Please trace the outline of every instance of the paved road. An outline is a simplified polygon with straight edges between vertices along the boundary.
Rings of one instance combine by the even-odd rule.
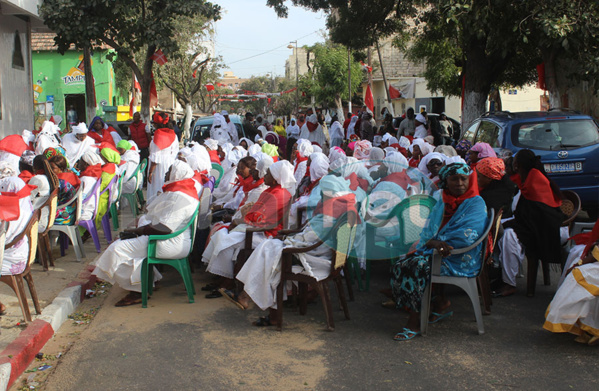
[[[542,330],[543,315],[555,288],[538,285],[536,298],[526,298],[522,292],[514,297],[494,300],[493,315],[485,317],[486,335],[477,335],[473,312],[466,296],[457,290],[449,289],[455,312],[453,317],[429,328],[429,336],[402,343],[392,341],[393,335],[400,330],[407,317],[406,313],[382,308],[379,289],[387,286],[388,266],[380,263],[374,267],[371,292],[358,292],[355,302],[350,303],[351,321],[345,321],[341,310],[335,312],[336,332],[324,332],[324,316],[320,304],[309,305],[307,317],[301,317],[291,309],[286,309],[284,330],[281,334],[269,328],[256,328],[250,324],[261,312],[257,309],[241,311],[223,299],[207,300],[201,295],[194,304],[188,304],[179,278],[175,273],[167,272],[163,286],[150,301],[151,308],[117,308],[112,305],[124,294],[120,288],[113,287],[97,316],[49,377],[44,390],[252,390],[256,389],[321,390],[337,389],[362,390],[474,389],[507,390],[519,389],[534,390],[599,390],[599,362],[598,349],[577,344],[570,335],[555,335]],[[206,282],[205,274],[195,273],[196,287]],[[518,282],[524,287],[525,279]]]

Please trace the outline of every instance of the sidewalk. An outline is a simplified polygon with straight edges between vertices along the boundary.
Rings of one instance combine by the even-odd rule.
[[[0,319],[0,390],[6,389],[26,368],[40,350],[85,297],[87,289],[93,288],[97,280],[91,273],[93,269],[92,262],[101,254],[97,253],[91,237],[84,245],[86,257],[80,263],[76,258],[74,249],[70,244],[64,257],[60,257],[60,249],[58,245],[51,247],[55,266],[43,272],[42,264],[34,263],[31,268],[33,278],[38,296],[42,314],[37,315],[25,281],[26,295],[33,321],[28,325],[24,318],[16,296],[10,287],[5,284],[0,284],[0,300],[6,307],[6,313]],[[119,216],[120,232],[133,218],[128,206],[122,210]],[[100,228],[99,234],[102,251],[108,247],[103,232]],[[118,239],[118,231],[112,231],[113,240]]]

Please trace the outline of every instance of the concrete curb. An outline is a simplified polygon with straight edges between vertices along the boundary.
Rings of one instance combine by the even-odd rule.
[[[27,368],[47,342],[75,310],[85,297],[86,289],[93,287],[97,280],[91,273],[93,266],[89,266],[79,274],[78,278],[61,291],[51,304],[44,308],[41,314],[22,331],[17,338],[0,353],[0,391],[6,391]]]

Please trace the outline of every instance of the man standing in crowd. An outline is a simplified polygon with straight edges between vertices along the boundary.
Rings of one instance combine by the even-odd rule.
[[[145,123],[141,121],[141,116],[139,112],[135,112],[133,116],[133,122],[129,126],[130,138],[136,143],[139,148],[140,156],[140,160],[148,158],[149,154],[149,146],[151,139],[150,129],[148,129]]]
[[[246,137],[252,141],[253,142],[254,141],[256,136],[259,132],[256,128],[253,123],[254,121],[254,117],[252,113],[248,111],[245,115],[245,120],[243,121],[243,125],[245,132]]]
[[[415,131],[415,120],[414,109],[411,107],[406,110],[406,117],[400,124],[398,131],[398,137],[403,136],[413,136]]]

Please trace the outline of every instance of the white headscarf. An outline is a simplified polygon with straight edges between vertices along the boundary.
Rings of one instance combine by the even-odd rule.
[[[165,185],[174,182],[186,179],[192,178],[194,175],[194,170],[187,163],[180,160],[175,160],[170,168],[169,181],[165,183]]]
[[[248,155],[254,157],[254,158],[261,153],[262,153],[261,146],[258,144],[254,144],[248,148]]]
[[[317,152],[310,155],[310,180],[313,182],[321,178],[328,173],[329,165],[329,159],[322,153]]]
[[[253,144],[254,146],[254,142],[249,139],[244,137],[239,140],[239,144],[240,146],[242,141],[246,141],[248,148],[249,149]]]
[[[465,160],[461,157],[458,155],[450,157],[446,157],[445,162],[446,166],[447,165],[454,163],[462,163],[467,164]]]
[[[432,160],[436,159],[442,162],[443,163],[445,163],[447,157],[444,155],[440,153],[436,152],[431,152],[422,158],[418,166],[418,170],[422,172],[424,174],[428,176],[432,174],[431,173],[427,166],[428,163]]]
[[[75,134],[86,134],[88,133],[88,129],[85,123],[82,122],[78,124],[73,126],[72,129],[72,133]]]
[[[329,152],[329,160],[331,164],[335,162],[338,158],[346,157],[346,154],[341,147],[332,147]]]
[[[181,154],[185,159],[185,160],[190,167],[195,171],[202,171],[200,170],[199,169],[199,163],[197,157],[189,147],[184,147],[179,150],[179,154]]]
[[[22,131],[22,137],[25,143],[28,145],[32,142],[34,142],[36,137],[31,131],[25,129],[25,130]]]
[[[383,163],[387,168],[389,174],[403,171],[408,168],[409,164],[406,158],[399,152],[391,152],[383,159]]]
[[[104,162],[98,154],[92,151],[86,151],[81,158],[83,161],[89,165],[93,165],[100,164],[100,165],[104,164]]]
[[[263,153],[262,154],[257,162],[256,168],[259,172],[259,176],[262,178],[265,176],[267,171],[274,162],[271,156]]]
[[[407,149],[409,148],[411,144],[410,140],[406,137],[405,136],[401,136],[398,141],[399,145],[404,148]]]
[[[344,131],[339,121],[334,121],[331,125],[331,126],[329,130],[329,134],[331,139],[335,138],[339,138],[343,139],[344,137]]]
[[[336,159],[330,163],[329,168],[330,171],[334,171],[340,173],[342,173],[341,172],[340,168],[347,164],[347,158],[345,155]]]
[[[313,153],[322,153],[323,151],[321,147],[317,145],[312,145],[313,149]]]
[[[314,154],[314,150],[313,146],[309,140],[305,139],[299,139],[297,142],[297,150],[301,156],[302,157],[309,157],[313,152]]]
[[[380,148],[376,147],[374,147],[370,150],[369,159],[370,160],[379,161],[383,160],[385,156],[385,152]]]
[[[412,143],[409,148],[410,152],[413,152],[413,149],[414,145],[415,145],[419,146],[423,156],[425,156],[429,153],[433,151],[434,147],[426,142],[422,139],[414,139]]]
[[[398,143],[397,144],[399,143],[397,138],[392,136],[390,138],[389,136],[388,143],[390,145]]]
[[[307,121],[313,124],[316,124],[318,122],[317,115],[315,114],[313,114],[308,117]]]
[[[0,161],[0,179],[11,177],[16,177],[17,173],[14,168],[9,162],[5,161]]]
[[[294,190],[296,183],[294,176],[294,169],[292,165],[286,160],[282,160],[274,163],[268,168],[275,181],[290,192]]]
[[[213,139],[208,138],[204,140],[204,145],[211,150],[217,150],[218,148],[218,141]]]
[[[202,172],[203,171],[210,171],[212,167],[212,163],[210,159],[210,156],[205,146],[199,144],[193,141],[190,145],[192,151],[196,157],[198,164],[198,171]]]
[[[236,146],[228,153],[223,164],[223,168],[227,169],[228,168],[234,166],[236,166],[243,157],[247,156],[247,152],[244,148],[240,146]]]
[[[415,120],[420,122],[421,123],[425,125],[427,124],[427,121],[424,115],[420,113],[416,115]]]
[[[225,142],[227,143],[221,144],[221,148],[225,153],[225,157],[226,159],[226,155],[232,150],[234,146],[229,142]]]

